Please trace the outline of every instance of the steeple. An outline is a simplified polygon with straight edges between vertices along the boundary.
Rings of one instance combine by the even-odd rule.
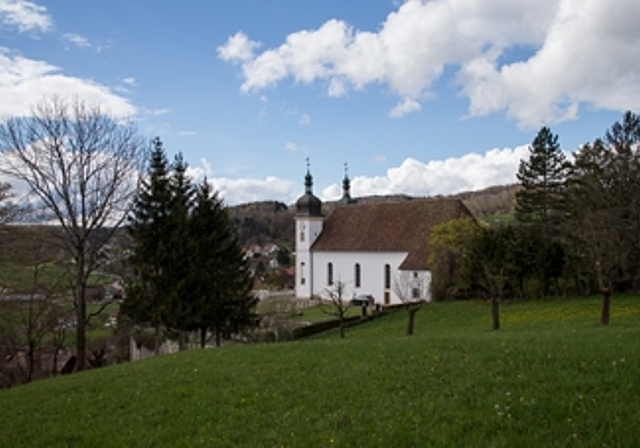
[[[322,201],[313,194],[313,180],[309,166],[309,158],[306,159],[307,165],[307,172],[305,178],[305,191],[304,195],[300,197],[296,203],[297,213],[296,211],[296,216],[322,217],[321,209],[322,207]]]
[[[339,202],[341,204],[352,204],[358,202],[350,196],[350,180],[348,176],[348,167],[346,161],[344,164],[344,178],[342,183],[343,187],[343,195]]]

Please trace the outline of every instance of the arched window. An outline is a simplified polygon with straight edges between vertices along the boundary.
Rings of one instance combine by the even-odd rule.
[[[330,261],[327,265],[327,285],[329,286],[333,285],[333,265]]]
[[[391,287],[391,271],[390,266],[389,264],[385,264],[384,269],[384,288],[386,289],[390,289]]]
[[[361,267],[359,263],[356,263],[355,266],[355,271],[354,275],[355,279],[355,287],[361,287]]]
[[[305,264],[306,263],[302,262],[300,264],[300,283],[301,285],[305,285],[305,274],[304,272]]]

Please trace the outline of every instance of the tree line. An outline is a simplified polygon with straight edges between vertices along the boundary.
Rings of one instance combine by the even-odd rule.
[[[598,292],[603,296],[601,322],[608,323],[610,298],[613,291],[622,291],[637,287],[640,279],[640,116],[626,111],[621,121],[614,123],[601,137],[583,145],[568,157],[561,148],[557,136],[547,127],[541,128],[529,147],[529,159],[521,160],[517,176],[521,188],[516,194],[514,221],[490,227],[469,219],[454,221],[435,228],[432,237],[434,251],[430,261],[434,270],[433,298],[441,299],[478,296],[496,298],[541,297],[573,294],[586,295]]]
[[[17,365],[33,366],[36,354],[52,347],[56,354],[66,344],[73,343],[75,364],[69,370],[80,371],[97,357],[89,345],[88,332],[112,302],[90,303],[93,278],[116,264],[126,267],[126,299],[122,307],[128,322],[141,328],[151,324],[159,332],[183,335],[187,332],[198,332],[201,346],[212,333],[220,344],[221,337],[253,323],[252,310],[256,300],[250,295],[251,280],[236,234],[231,225],[226,207],[205,180],[195,187],[186,174],[187,166],[180,155],[170,165],[158,138],[150,146],[139,134],[134,123],[79,100],[53,97],[34,105],[29,115],[10,118],[0,122],[0,172],[17,181],[26,196],[17,199],[9,183],[0,183],[0,225],[5,226],[21,218],[33,224],[55,224],[55,232],[38,232],[38,227],[24,239],[12,239],[16,233],[0,227],[0,333],[3,352],[8,359],[26,353],[27,361],[18,360]],[[111,244],[124,228],[133,244],[114,264]],[[74,332],[74,338],[59,337],[68,330]],[[29,380],[33,369],[26,373]]]

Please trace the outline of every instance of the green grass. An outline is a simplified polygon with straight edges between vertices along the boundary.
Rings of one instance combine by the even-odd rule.
[[[302,322],[319,322],[327,320],[331,320],[336,318],[334,308],[330,305],[324,305],[323,307],[319,306],[312,306],[301,310],[301,314],[295,317],[295,320]],[[349,307],[346,313],[346,317],[357,316],[361,316],[361,307]]]
[[[513,223],[515,219],[515,215],[512,213],[496,213],[498,214],[483,216],[481,219],[485,221],[487,224],[491,225],[506,224]]]
[[[182,353],[39,382],[0,393],[0,446],[93,447],[221,446],[264,447],[355,446],[403,447],[418,446],[494,447],[639,446],[640,413],[637,404],[640,394],[640,296],[614,296],[611,325],[599,326],[599,298],[509,303],[501,305],[503,329],[491,332],[489,305],[483,302],[441,303],[428,305],[417,314],[415,336],[405,337],[406,312],[402,311],[347,330],[347,338],[341,341],[335,332],[293,343],[230,347]]]

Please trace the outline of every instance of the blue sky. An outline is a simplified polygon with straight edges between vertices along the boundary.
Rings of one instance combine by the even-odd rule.
[[[628,110],[638,111],[640,96],[640,3],[635,0],[429,0],[283,0],[191,1],[111,0],[0,0],[0,117],[29,114],[29,106],[50,95],[79,96],[116,114],[133,117],[144,137],[161,136],[170,155],[183,152],[195,179],[206,175],[228,204],[275,199],[291,204],[302,192],[307,157],[310,161],[316,194],[324,199],[337,199],[347,162],[354,196],[395,193],[423,196],[454,193],[514,182],[519,160],[527,155],[527,147],[543,124],[551,127],[568,153],[599,136]]]

